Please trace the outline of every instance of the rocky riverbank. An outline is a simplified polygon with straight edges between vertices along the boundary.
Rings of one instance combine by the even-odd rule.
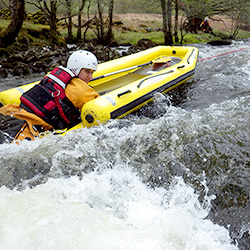
[[[155,46],[155,45],[152,41],[145,39],[139,41],[137,45],[125,45],[128,49],[122,52],[119,52],[117,43],[110,46],[95,45],[90,43],[88,44],[80,44],[73,46],[55,47],[57,46],[33,47],[26,51],[24,51],[5,57],[0,58],[0,77],[3,78],[14,76],[22,76],[34,73],[46,73],[51,70],[55,67],[59,65],[66,66],[66,62],[68,57],[71,52],[79,49],[83,49],[88,50],[92,52],[97,56],[99,63],[111,60]]]

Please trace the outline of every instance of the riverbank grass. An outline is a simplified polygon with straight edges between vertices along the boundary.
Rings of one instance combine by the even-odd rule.
[[[164,44],[164,36],[162,31],[159,30],[162,25],[162,20],[157,16],[152,15],[152,20],[147,17],[147,19],[142,15],[141,21],[139,15],[133,18],[132,14],[128,15],[118,16],[117,20],[121,20],[122,25],[114,25],[113,29],[114,39],[118,44],[137,44],[139,40],[144,39],[148,39],[153,41],[156,45],[160,45]],[[40,24],[34,24],[30,22],[25,21],[19,34],[17,41],[19,45],[23,43],[24,45],[29,47],[33,45],[48,44],[49,26]],[[214,33],[216,35],[208,34],[204,33],[200,31],[196,34],[188,33],[185,34],[182,40],[182,44],[204,43],[228,38],[228,32],[217,30],[215,26]],[[86,41],[93,41],[96,37],[95,32],[97,31],[93,28],[87,30]],[[61,36],[62,41],[67,37],[67,27],[61,25],[58,30]],[[239,30],[238,39],[244,39],[250,37],[250,31]],[[7,27],[10,22],[6,20],[0,19],[0,31]],[[181,34],[179,30],[178,34],[179,42],[173,44],[179,44],[181,40]],[[76,36],[77,30],[76,26],[73,29],[73,35]],[[84,29],[82,32],[84,33]]]

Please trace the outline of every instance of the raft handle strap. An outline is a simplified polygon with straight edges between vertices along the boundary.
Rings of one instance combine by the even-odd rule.
[[[118,94],[117,96],[120,98],[122,96],[126,94],[131,93],[131,90],[127,90],[123,92]]]
[[[178,66],[177,69],[180,69],[185,67],[185,65],[180,65],[182,66]]]

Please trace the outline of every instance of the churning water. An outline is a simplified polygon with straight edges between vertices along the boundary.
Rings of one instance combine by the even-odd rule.
[[[159,94],[153,103],[143,108],[137,113],[120,120],[115,120],[98,127],[70,132],[65,137],[49,135],[33,142],[26,141],[18,145],[0,144],[0,250],[43,250],[47,249],[64,250],[114,250],[224,250],[249,249],[250,207],[249,197],[250,137],[250,48],[197,63],[196,77],[184,85],[166,95]],[[200,58],[205,58],[247,47],[250,41],[236,42],[229,46],[212,47],[208,45],[198,44]]]

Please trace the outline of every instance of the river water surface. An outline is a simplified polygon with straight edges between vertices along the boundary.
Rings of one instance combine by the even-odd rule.
[[[238,50],[250,46],[250,41],[240,41],[228,46],[213,47],[205,44],[193,45],[199,48],[199,58],[206,58],[236,50],[240,51],[198,62],[195,77],[184,85],[166,95],[159,94],[155,97],[155,101],[138,112],[123,119],[111,121],[107,124],[89,129],[85,128],[69,133],[65,137],[49,135],[33,142],[23,142],[19,146],[4,144],[0,146],[0,250],[45,250],[49,249],[62,250],[180,250],[224,250],[249,249],[250,207],[249,197],[250,137],[250,49]],[[1,80],[0,90],[33,81],[37,76],[26,79]]]

